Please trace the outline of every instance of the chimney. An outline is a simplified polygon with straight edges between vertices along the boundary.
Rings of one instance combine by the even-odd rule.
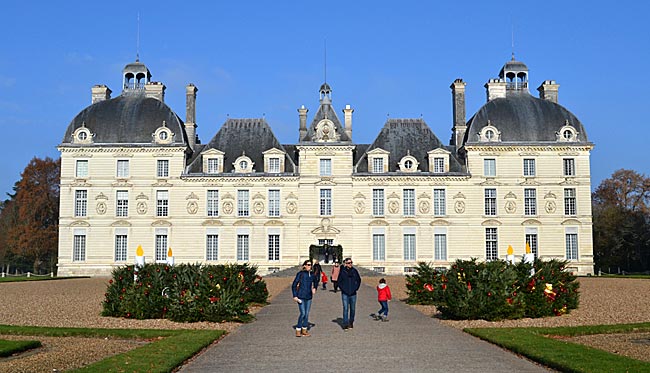
[[[461,146],[467,127],[466,126],[465,90],[466,83],[461,79],[456,79],[450,87],[452,91],[453,117],[453,126],[452,130],[453,134],[451,140],[451,144],[457,148]]]
[[[299,142],[303,141],[307,134],[307,128],[306,126],[308,109],[303,106],[305,105],[300,105],[302,106],[298,109],[299,115],[300,126],[299,129]]]
[[[348,137],[352,140],[352,114],[354,111],[349,104],[346,104],[344,111],[343,109],[344,117],[345,133],[346,133]]]
[[[540,99],[547,100],[558,104],[558,95],[559,85],[553,80],[546,80],[536,89],[539,91],[539,95]]]
[[[145,89],[146,97],[151,97],[163,102],[164,102],[164,93],[166,88],[164,84],[160,82],[149,82],[145,84]]]
[[[196,127],[196,94],[198,89],[191,83],[186,86],[186,120],[184,124],[190,148],[194,149],[197,142]]]
[[[105,85],[94,85],[91,90],[92,94],[91,93],[92,99],[92,104],[110,99],[112,91]]]
[[[487,88],[487,102],[497,98],[506,98],[506,82],[501,79],[490,79],[485,85],[484,87]]]

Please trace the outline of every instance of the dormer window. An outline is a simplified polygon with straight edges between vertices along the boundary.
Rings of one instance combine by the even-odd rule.
[[[284,171],[284,166],[285,152],[276,148],[272,148],[263,152],[264,158],[264,171],[268,173],[280,173]]]
[[[73,133],[72,138],[73,136],[73,143],[80,144],[89,144],[93,142],[92,140],[94,136],[89,130],[89,129],[85,127],[85,122],[83,122],[81,127],[77,128]]]
[[[579,141],[578,136],[579,135],[575,128],[570,124],[567,119],[564,126],[556,133],[556,137],[557,141],[562,142],[574,142]]]
[[[172,133],[170,129],[166,127],[166,122],[162,120],[162,124],[161,127],[158,127],[152,136],[153,136],[154,140],[157,144],[169,144],[171,143],[173,139],[174,133]]]
[[[445,173],[449,171],[450,156],[450,152],[442,148],[438,148],[428,152],[429,168],[429,172],[438,174]]]
[[[389,172],[388,167],[388,157],[390,153],[380,148],[375,148],[367,153],[368,161],[368,171],[374,173],[384,173]]]
[[[488,119],[487,125],[480,130],[479,135],[479,142],[501,142],[501,133],[496,127],[492,125]]]
[[[203,164],[202,171],[208,174],[216,174],[224,172],[223,169],[223,163],[224,153],[216,149],[212,148],[203,152],[202,157]]]
[[[237,158],[233,164],[236,173],[249,173],[254,172],[253,168],[254,162],[252,162],[250,158],[243,154],[243,155]]]
[[[409,154],[409,155],[403,157],[399,164],[400,171],[403,172],[414,172],[418,171],[419,161],[418,163],[417,159]]]

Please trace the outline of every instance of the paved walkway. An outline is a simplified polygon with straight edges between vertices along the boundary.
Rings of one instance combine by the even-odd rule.
[[[182,368],[179,372],[303,372],[308,371],[337,372],[548,372],[548,370],[488,343],[457,330],[443,325],[436,320],[426,316],[397,300],[389,303],[391,322],[374,321],[369,315],[379,310],[375,289],[363,284],[359,291],[354,328],[345,332],[341,327],[342,308],[340,293],[333,293],[328,283],[329,291],[319,290],[314,298],[310,314],[310,321],[316,325],[310,330],[312,337],[295,337],[294,327],[299,314],[297,305],[293,302],[290,287],[277,295],[271,303],[258,313],[256,321],[242,326]]]

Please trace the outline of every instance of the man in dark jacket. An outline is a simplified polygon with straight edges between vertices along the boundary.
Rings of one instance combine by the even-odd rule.
[[[343,329],[346,330],[353,327],[355,312],[357,293],[361,283],[361,279],[357,269],[353,267],[351,258],[346,258],[343,262],[344,266],[341,268],[338,279],[338,285],[342,293],[343,315]]]

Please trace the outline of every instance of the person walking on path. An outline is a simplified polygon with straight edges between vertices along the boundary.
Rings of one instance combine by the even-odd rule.
[[[344,260],[344,266],[340,271],[338,278],[338,284],[342,293],[343,317],[343,329],[347,330],[354,327],[353,326],[355,315],[357,292],[361,284],[361,279],[357,269],[352,266],[353,263],[350,257]]]
[[[338,277],[340,272],[341,266],[340,268],[338,260],[335,260],[333,265],[331,274],[330,279],[332,283],[335,294],[338,290]]]
[[[388,316],[388,303],[392,298],[390,287],[386,284],[386,280],[383,278],[381,278],[377,287],[378,297],[378,301],[380,304],[381,308],[376,315],[375,320],[389,321]]]
[[[325,290],[326,290],[326,286],[328,281],[328,278],[324,270],[323,272],[322,270],[321,275],[322,289]]]
[[[311,306],[313,294],[315,294],[318,282],[311,269],[312,263],[307,259],[303,264],[302,270],[297,273],[292,284],[293,299],[298,305],[300,314],[296,326],[296,337],[311,337],[308,330],[309,326],[309,314]]]

